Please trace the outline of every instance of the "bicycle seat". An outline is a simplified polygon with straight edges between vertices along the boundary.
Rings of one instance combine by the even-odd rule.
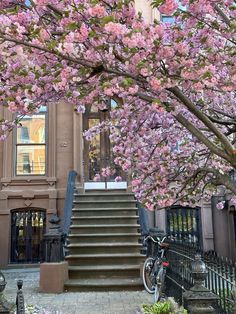
[[[169,248],[169,243],[160,243],[160,247],[163,248],[167,248],[165,249]]]

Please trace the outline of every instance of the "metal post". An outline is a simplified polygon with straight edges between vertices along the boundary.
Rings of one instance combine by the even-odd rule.
[[[204,282],[207,276],[207,271],[205,263],[201,259],[201,255],[197,254],[194,260],[191,265],[191,274],[194,281],[194,286],[187,291],[183,294],[184,306],[188,311],[189,314],[210,314],[217,313],[215,309],[218,298],[215,294],[211,292],[206,288],[204,286]]]
[[[64,241],[64,237],[59,225],[57,224],[60,222],[60,218],[58,216],[54,215],[53,215],[51,219],[48,221],[53,225],[49,230],[49,232],[44,235],[45,251],[44,249],[45,258],[45,262],[55,263],[60,262],[64,259],[63,249]]]
[[[18,280],[17,283],[18,289],[16,299],[16,308],[17,306],[16,314],[25,314],[24,298],[22,288],[23,284],[23,280]]]

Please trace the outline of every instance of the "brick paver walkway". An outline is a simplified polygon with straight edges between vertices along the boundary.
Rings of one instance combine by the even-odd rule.
[[[8,301],[15,303],[17,287],[17,280],[20,279],[24,280],[23,288],[25,303],[39,306],[40,310],[39,311],[40,314],[136,314],[139,307],[143,304],[149,304],[153,302],[153,296],[148,294],[146,291],[140,291],[98,292],[82,292],[74,293],[70,292],[59,294],[44,294],[38,292],[39,282],[39,269],[20,269],[18,270],[8,270],[2,271],[5,276],[7,283],[4,294]],[[46,311],[42,310],[42,308],[46,309]]]

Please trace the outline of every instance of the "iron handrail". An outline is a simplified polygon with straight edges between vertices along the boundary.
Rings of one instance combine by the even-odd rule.
[[[65,236],[68,235],[71,223],[71,221],[73,202],[74,197],[75,181],[77,176],[77,172],[73,170],[71,170],[68,175],[67,188],[64,206],[63,213],[64,213],[63,224],[63,232]]]

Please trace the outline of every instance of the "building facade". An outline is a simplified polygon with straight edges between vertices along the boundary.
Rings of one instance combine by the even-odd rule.
[[[63,219],[63,209],[67,183],[68,171],[75,170],[78,174],[78,185],[82,190],[86,187],[93,188],[92,182],[97,172],[104,166],[112,162],[111,147],[107,133],[99,136],[91,142],[86,141],[83,136],[83,131],[94,124],[105,119],[107,113],[97,110],[91,105],[83,116],[74,111],[74,107],[65,102],[49,103],[48,108],[43,108],[40,112],[30,117],[24,117],[21,121],[22,127],[15,130],[9,135],[6,141],[0,143],[0,176],[1,180],[0,191],[0,267],[5,267],[12,263],[35,263],[40,262],[40,255],[42,235],[49,226],[48,221],[52,214],[56,214]],[[236,230],[235,208],[219,213],[212,204],[202,202],[199,206],[200,210],[199,223],[202,243],[205,250],[214,250],[221,251],[232,258],[235,253],[235,228]],[[149,214],[150,224],[157,226],[167,231],[167,215],[164,210]],[[143,12],[144,17],[149,21],[160,18],[158,12],[151,9],[144,0],[136,0],[136,8]],[[112,180],[107,183],[101,182],[100,188],[106,188],[109,183],[111,188],[123,188],[127,186],[125,176],[118,187]],[[6,108],[0,107],[0,116],[11,121],[12,116]],[[224,234],[219,237],[217,227],[220,220],[223,225],[223,219],[220,215],[227,216],[224,220]],[[227,250],[225,246],[226,239],[234,239]],[[111,101],[111,110],[115,103]],[[172,227],[176,224],[172,223]]]

